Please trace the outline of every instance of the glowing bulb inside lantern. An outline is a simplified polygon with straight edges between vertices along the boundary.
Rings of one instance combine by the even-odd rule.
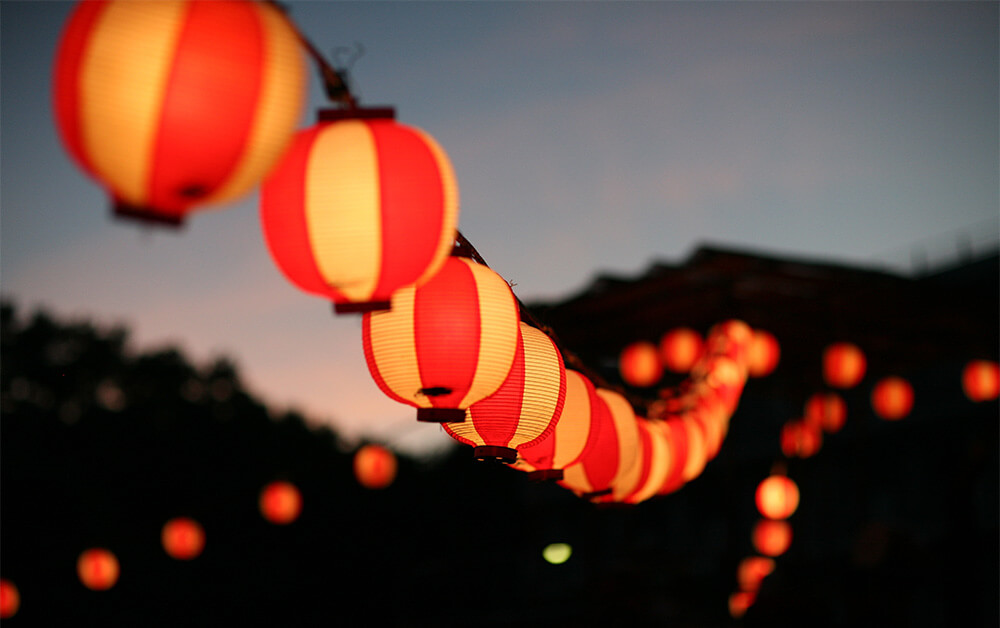
[[[570,557],[572,553],[572,549],[570,545],[565,543],[553,543],[545,547],[543,551],[543,558],[549,563],[554,565],[566,562]]]

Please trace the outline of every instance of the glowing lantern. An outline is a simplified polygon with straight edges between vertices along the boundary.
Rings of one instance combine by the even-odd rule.
[[[657,347],[649,342],[641,341],[629,344],[622,351],[619,358],[619,371],[623,381],[630,386],[641,387],[648,387],[657,383],[663,375],[663,369]]]
[[[678,418],[670,418],[664,421],[653,423],[660,428],[664,435],[670,452],[669,466],[663,482],[657,491],[657,495],[664,495],[674,492],[683,486],[685,482],[684,474],[687,463],[689,446],[688,431],[685,422]]]
[[[277,481],[267,484],[260,494],[258,506],[265,519],[274,524],[283,525],[289,524],[296,520],[301,513],[302,505],[302,497],[297,487],[292,483],[285,481]]]
[[[13,616],[18,612],[20,605],[20,597],[19,592],[15,584],[9,580],[5,579],[0,579],[0,619],[7,619]]]
[[[892,376],[880,380],[873,389],[871,396],[871,404],[877,415],[886,420],[900,420],[909,414],[913,407],[914,397],[912,386],[903,378]]]
[[[625,494],[621,501],[631,504],[640,503],[654,496],[662,486],[670,469],[670,456],[669,445],[663,431],[645,418],[637,417],[641,448],[640,452],[641,472],[637,479],[635,486]]]
[[[751,377],[764,377],[774,371],[780,359],[780,345],[772,334],[766,331],[757,329],[753,331],[753,335],[749,346],[748,359],[748,372]]]
[[[675,373],[688,373],[700,357],[703,350],[703,341],[701,335],[692,329],[685,327],[679,327],[666,332],[661,338],[659,346],[660,356],[663,366]]]
[[[84,551],[79,557],[77,563],[77,574],[83,585],[92,590],[99,591],[107,590],[113,587],[119,578],[120,568],[119,563],[115,555],[107,549],[101,548],[93,548]]]
[[[458,441],[474,447],[474,455],[481,459],[497,459],[510,463],[516,462],[518,448],[536,443],[550,434],[561,414],[565,398],[566,381],[563,360],[557,348],[546,334],[524,323],[520,323],[520,333],[513,364],[504,382],[494,394],[469,406],[464,421],[443,424],[445,431]]]
[[[774,557],[784,554],[790,546],[792,539],[792,530],[790,524],[784,520],[761,519],[757,522],[752,531],[752,542],[757,551],[766,556]]]
[[[756,490],[755,497],[756,504],[762,515],[770,519],[786,519],[796,511],[799,501],[799,490],[794,481],[784,475],[776,474],[768,477],[759,484]]]
[[[226,202],[240,197],[260,181],[285,150],[295,130],[306,93],[305,63],[297,33],[283,14],[269,3],[244,1],[163,0],[151,2],[111,1],[80,2],[68,21],[56,56],[54,92],[55,116],[66,148],[83,169],[108,188],[118,213],[177,225],[194,206]]]
[[[962,378],[963,391],[968,398],[975,402],[989,401],[996,399],[1000,393],[1000,365],[996,362],[984,360],[975,360],[968,363],[963,371]]]
[[[529,445],[522,446],[518,451],[518,459],[513,466],[519,469],[533,474],[540,479],[562,479],[562,469],[576,462],[583,453],[594,430],[594,423],[592,419],[592,410],[595,404],[596,391],[590,380],[576,371],[566,370],[566,393],[562,411],[553,431],[549,436]]]
[[[516,300],[507,282],[487,267],[464,258],[450,257],[435,276],[425,284],[401,289],[393,294],[391,310],[367,313],[363,316],[363,338],[365,358],[371,375],[380,389],[393,400],[417,407],[417,419],[424,421],[463,421],[468,407],[496,392],[510,371],[518,345],[519,329],[519,312]]]
[[[782,451],[786,457],[793,457],[808,458],[818,453],[822,446],[822,429],[814,423],[800,419],[786,422],[782,428],[780,438]]]
[[[573,491],[583,497],[591,499],[604,498],[609,495],[613,498],[622,494],[623,488],[635,486],[633,474],[638,475],[640,471],[637,467],[639,441],[637,421],[631,406],[619,393],[605,389],[597,389],[598,402],[595,406],[592,420],[597,423],[592,442],[588,444],[586,450],[577,463],[566,467],[560,485]]]
[[[703,425],[692,416],[686,415],[680,418],[685,424],[688,441],[688,453],[683,473],[684,482],[689,482],[701,474],[708,461],[708,454],[706,438]]]
[[[760,556],[750,556],[742,559],[737,568],[737,581],[739,586],[742,591],[757,591],[760,587],[762,580],[773,572],[775,568],[775,561],[771,558]]]
[[[343,119],[325,121],[298,134],[288,152],[262,185],[260,209],[264,233],[273,259],[289,280],[301,290],[333,300],[338,313],[388,309],[392,293],[403,287],[424,282],[440,268],[452,249],[458,217],[458,190],[450,161],[432,137],[391,120],[391,110],[360,110],[343,111]],[[362,118],[368,111],[373,117]]]
[[[397,470],[397,461],[393,452],[379,445],[369,444],[360,448],[354,455],[353,466],[355,477],[362,486],[369,489],[382,489],[391,485],[395,478]]]
[[[831,392],[814,394],[806,402],[804,412],[804,421],[814,428],[823,430],[828,433],[836,433],[842,428],[846,421],[847,410],[846,403],[840,395]]]
[[[630,403],[619,393],[605,389],[598,389],[598,393],[607,403],[611,414],[618,442],[618,467],[610,485],[613,489],[611,499],[621,501],[637,484],[642,469],[639,458],[641,448],[639,432],[638,420]]]
[[[756,600],[756,592],[744,591],[738,591],[730,594],[728,601],[730,615],[735,619],[739,619],[743,617]]]
[[[179,517],[169,520],[163,527],[161,533],[161,542],[167,554],[178,560],[191,560],[200,555],[205,545],[205,535],[204,530],[198,522],[186,517]]]
[[[832,387],[845,389],[854,387],[861,381],[865,374],[867,363],[866,357],[859,347],[851,343],[841,342],[828,346],[823,353],[823,372],[825,380]]]

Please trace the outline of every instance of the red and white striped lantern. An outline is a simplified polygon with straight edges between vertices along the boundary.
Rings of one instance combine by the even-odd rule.
[[[468,407],[497,391],[510,371],[518,345],[519,313],[517,302],[508,284],[492,270],[465,258],[450,257],[435,276],[421,286],[410,286],[394,292],[390,310],[365,313],[362,325],[364,352],[369,371],[379,388],[390,398],[417,408],[417,420],[439,422],[464,420]]]
[[[260,209],[263,229],[272,258],[289,280],[302,291],[333,300],[338,313],[386,309],[395,290],[425,281],[441,268],[453,246],[458,218],[458,190],[453,169],[445,153],[432,137],[417,129],[396,123],[390,110],[345,110],[336,120],[326,120],[297,134],[290,149],[262,186]]]
[[[561,354],[549,337],[541,331],[522,322],[515,357],[506,379],[496,392],[467,408],[464,422],[443,423],[445,432],[460,442],[474,447],[474,456],[480,459],[496,459],[508,463],[516,462],[518,449],[538,442],[551,434],[562,414],[566,391],[566,374]]]
[[[54,114],[66,148],[81,168],[108,188],[118,214],[161,222],[178,224],[193,207],[229,202],[245,194],[265,176],[290,143],[306,97],[305,61],[297,33],[283,13],[268,3],[243,0],[167,0],[147,1],[97,0],[79,3],[67,23],[56,56],[54,76]]]

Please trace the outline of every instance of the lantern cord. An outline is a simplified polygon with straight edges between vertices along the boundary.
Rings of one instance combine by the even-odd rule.
[[[547,335],[561,354],[566,365],[586,376],[596,387],[614,391],[626,398],[633,407],[641,409],[644,414],[648,413],[650,405],[647,400],[638,398],[630,394],[622,386],[610,384],[603,376],[589,368],[578,356],[565,348],[552,328],[538,320],[525,305],[515,293],[514,297],[517,303],[522,321],[541,331]],[[456,230],[456,237],[452,254],[456,256],[467,257],[488,268],[489,266],[473,245],[460,231]]]
[[[317,67],[327,98],[331,101],[342,105],[348,109],[357,109],[357,103],[349,88],[345,79],[345,71],[338,70],[328,62],[292,20],[288,21],[302,45]],[[270,5],[287,15],[288,11],[284,4],[276,0],[261,0],[266,4]]]

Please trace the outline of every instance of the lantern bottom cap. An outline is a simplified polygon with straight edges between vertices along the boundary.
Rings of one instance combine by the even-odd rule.
[[[184,225],[184,213],[172,213],[152,207],[134,205],[118,199],[113,199],[111,208],[114,217],[118,219],[136,221],[149,224],[153,224],[171,227],[180,227]]]
[[[584,499],[592,500],[609,495],[614,491],[609,487],[604,489],[596,491],[583,493],[579,496]]]
[[[540,482],[551,481],[559,481],[564,479],[564,473],[562,469],[538,469],[527,473],[529,480]]]
[[[338,315],[345,314],[364,313],[391,310],[391,301],[370,301],[368,302],[334,302],[334,312]]]
[[[435,423],[454,422],[464,422],[466,415],[466,410],[454,408],[417,408],[417,420],[421,422],[431,422]]]
[[[504,463],[511,464],[515,462],[517,458],[517,453],[516,449],[499,446],[476,446],[473,452],[474,457],[481,460],[496,460]]]

